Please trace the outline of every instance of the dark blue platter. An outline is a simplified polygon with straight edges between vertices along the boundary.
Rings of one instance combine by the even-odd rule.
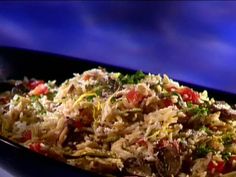
[[[68,78],[72,77],[72,74],[78,72],[82,72],[89,69],[100,66],[105,68],[109,71],[118,71],[124,73],[131,73],[135,72],[134,70],[112,66],[103,63],[99,63],[83,59],[76,58],[54,54],[43,52],[17,48],[7,47],[0,47],[0,82],[9,79],[21,79],[25,76],[33,78],[48,80],[57,80],[60,82]],[[0,166],[13,174],[14,176],[18,177],[90,177],[97,176],[92,173],[70,166],[62,162],[57,161],[33,152],[2,137],[0,137]],[[234,94],[205,87],[179,81],[181,83],[200,91],[204,90],[208,90],[209,96],[214,97],[219,100],[224,100],[230,103],[236,103],[236,95]]]

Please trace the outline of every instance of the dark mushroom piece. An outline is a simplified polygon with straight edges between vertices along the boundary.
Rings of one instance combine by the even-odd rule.
[[[232,109],[230,109],[226,111],[226,114],[227,118],[231,119],[232,120],[236,120],[236,110]]]
[[[13,87],[11,91],[12,95],[18,94],[21,95],[28,92],[29,90],[26,85],[25,83],[21,82],[15,82],[15,86]]]
[[[226,110],[231,109],[231,106],[227,103],[224,101],[216,101],[212,106],[213,110],[219,111],[220,110]]]
[[[161,148],[158,152],[156,164],[155,162],[156,171],[157,169],[157,174],[161,177],[171,177],[172,175],[174,176],[178,174],[181,168],[182,164],[182,159],[176,147],[169,145],[169,146]]]
[[[231,109],[233,108],[227,103],[223,101],[215,101],[217,102],[212,105],[212,110],[215,111],[220,111],[221,113],[221,119],[225,119],[228,120],[226,119],[232,120],[236,120],[236,111],[235,109]]]

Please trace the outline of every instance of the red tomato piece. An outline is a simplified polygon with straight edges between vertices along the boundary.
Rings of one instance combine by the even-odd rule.
[[[235,156],[231,156],[227,161],[225,165],[224,173],[229,173],[227,172],[235,171],[236,156],[234,155]]]
[[[32,90],[38,86],[38,85],[43,84],[44,84],[44,81],[42,80],[33,80],[35,81],[30,81],[27,86],[28,86],[29,89]]]
[[[46,87],[48,86],[44,84],[40,84],[37,86],[32,90],[30,92],[31,95],[39,96],[40,95],[44,95],[48,93],[49,91],[48,87]]]
[[[24,142],[31,139],[32,138],[32,134],[31,130],[25,130],[22,134],[22,141]]]
[[[126,97],[129,103],[130,103],[136,106],[143,100],[144,96],[140,93],[139,92],[134,90],[133,88],[132,90],[131,90],[127,93]]]
[[[33,151],[39,153],[43,152],[42,151],[41,143],[39,142],[35,143],[33,143],[29,145],[29,148]]]
[[[174,86],[170,86],[165,89],[169,92],[175,92],[179,93],[182,97],[183,100],[187,102],[195,103],[195,104],[199,103],[199,101],[200,97],[198,93],[191,89],[187,87],[182,88],[178,89]]]
[[[179,90],[178,91],[178,92],[182,97],[184,101],[194,103],[196,104],[199,103],[199,99],[200,97],[198,93],[187,87],[183,88]]]
[[[165,107],[167,107],[173,105],[172,101],[169,99],[163,99],[162,101]]]
[[[177,90],[178,89],[174,86],[170,86],[165,89],[169,92],[176,92]]]
[[[93,76],[91,75],[87,74],[83,76],[83,80],[87,81],[88,80]]]
[[[235,161],[236,163],[236,156],[231,156],[229,160],[231,164]]]
[[[225,162],[223,161],[217,161],[219,162],[215,161],[210,161],[208,165],[208,169],[209,173],[213,175],[213,174],[218,173],[222,173],[224,170],[225,166]]]

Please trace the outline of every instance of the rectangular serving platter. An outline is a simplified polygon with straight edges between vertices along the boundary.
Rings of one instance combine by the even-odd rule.
[[[55,54],[44,52],[18,48],[8,47],[0,47],[0,92],[1,90],[1,83],[9,79],[23,79],[24,75],[30,78],[34,78],[46,80],[56,80],[59,82],[72,77],[74,73],[79,73],[92,68],[103,67],[110,71],[126,73],[134,73],[135,70],[108,65],[104,63],[100,63],[89,60],[71,57]],[[98,176],[94,174],[77,168],[33,152],[0,136],[0,166],[12,174],[17,177],[66,177],[64,176],[73,177],[87,177]],[[177,80],[181,84],[186,85],[199,91],[208,90],[209,97],[213,97],[218,100],[224,100],[232,104],[236,102],[236,95],[222,91],[193,84]]]

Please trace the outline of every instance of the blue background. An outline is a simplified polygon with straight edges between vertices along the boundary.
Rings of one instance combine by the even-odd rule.
[[[181,80],[202,85],[236,93],[236,60],[236,2],[187,1],[157,2],[110,2],[106,1],[100,2],[85,1],[78,2],[74,1],[68,2],[61,1],[57,2],[26,2],[0,2],[0,45],[13,46],[39,50],[79,57],[125,67],[156,73],[166,73],[172,77]]]

